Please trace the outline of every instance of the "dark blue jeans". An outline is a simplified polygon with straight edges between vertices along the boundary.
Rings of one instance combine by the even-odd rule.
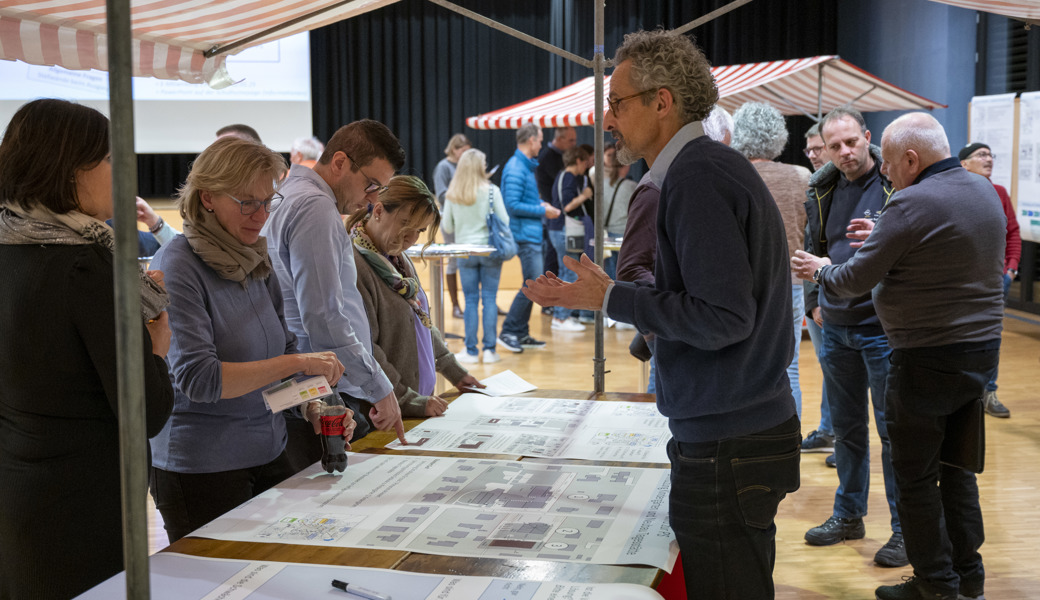
[[[757,600],[775,597],[772,576],[775,559],[775,518],[780,500],[799,488],[800,422],[795,416],[782,424],[757,433],[714,442],[686,443],[669,440],[668,450],[671,466],[670,523],[681,551],[688,598]]]
[[[998,374],[998,366],[995,366],[986,387],[986,391],[996,391],[998,388],[997,382]],[[1010,286],[1012,282],[1012,277],[1006,272],[1003,277],[1003,291],[1005,304],[1008,301]]]
[[[477,339],[478,324],[482,324],[483,330],[482,342],[484,350],[494,350],[496,346],[497,312],[496,300],[502,266],[502,260],[488,256],[474,256],[458,260],[458,271],[465,299],[464,325],[465,329],[465,343],[467,352],[472,355],[478,354]],[[480,304],[483,300],[483,319],[480,318]]]
[[[885,421],[885,394],[891,350],[881,326],[862,326],[852,327],[837,325],[827,322],[823,329],[823,351],[820,358],[835,435],[835,458],[839,480],[834,503],[833,515],[842,518],[861,518],[867,514],[870,473],[869,432],[870,413],[869,408],[872,402],[875,426],[881,440],[882,467],[893,532],[901,532],[896,505],[895,482],[891,464],[891,446]]]
[[[940,449],[945,438],[947,417],[961,407],[980,398],[990,373],[997,363],[999,355],[998,341],[941,347],[898,350],[893,351],[888,382],[888,428],[892,443],[892,460],[899,492],[898,506],[907,554],[916,575],[938,591],[956,592],[961,577],[980,581],[984,576],[982,559],[978,551],[984,540],[983,522],[975,473],[939,463]]]
[[[502,327],[502,333],[515,335],[521,339],[529,334],[529,322],[533,303],[523,293],[527,280],[534,279],[543,274],[542,246],[541,242],[519,242],[517,254],[521,262],[521,267],[523,282],[512,303]]]

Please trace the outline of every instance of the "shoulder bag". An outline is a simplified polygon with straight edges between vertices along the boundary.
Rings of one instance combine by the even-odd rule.
[[[496,250],[489,255],[493,258],[503,261],[509,260],[517,254],[518,248],[510,228],[504,224],[497,216],[494,211],[494,198],[493,189],[489,182],[489,210],[486,219],[487,226],[489,234],[489,244],[495,247]]]

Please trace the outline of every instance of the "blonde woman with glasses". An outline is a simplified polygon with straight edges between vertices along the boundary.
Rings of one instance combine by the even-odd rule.
[[[229,136],[219,139],[198,156],[179,195],[180,213],[184,220],[184,233],[160,249],[152,264],[164,270],[171,303],[169,310],[172,339],[168,360],[174,380],[175,402],[173,414],[161,433],[152,440],[151,491],[163,519],[171,543],[292,475],[295,471],[285,453],[287,433],[283,414],[269,411],[260,390],[291,375],[321,376],[335,384],[345,369],[333,352],[296,353],[296,337],[285,324],[281,290],[259,230],[283,199],[276,189],[287,168],[283,158],[260,144]],[[316,402],[308,405],[307,416],[318,434]],[[348,409],[346,440],[350,439],[354,425]]]

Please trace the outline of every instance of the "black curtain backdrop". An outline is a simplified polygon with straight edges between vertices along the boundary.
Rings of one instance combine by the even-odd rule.
[[[314,134],[326,141],[339,126],[363,117],[380,120],[397,133],[408,155],[403,173],[420,175],[429,181],[450,135],[461,131],[488,155],[489,166],[504,164],[515,149],[514,130],[479,131],[465,127],[465,118],[507,106],[547,93],[593,73],[588,69],[424,0],[405,0],[385,8],[311,32],[311,75]],[[837,5],[831,0],[757,0],[691,32],[713,66],[793,58],[836,53]],[[462,6],[583,57],[593,57],[594,21],[592,2],[577,0],[529,0],[522,2],[454,0]],[[640,29],[676,28],[726,4],[728,0],[677,0],[661,1],[613,0],[605,7],[605,54],[610,59],[626,33]],[[140,194],[147,197],[170,197],[184,180],[193,155],[139,155]],[[802,153],[804,133],[812,123],[807,117],[788,117],[790,141],[780,161],[809,166]],[[580,142],[592,142],[592,127],[578,128]]]

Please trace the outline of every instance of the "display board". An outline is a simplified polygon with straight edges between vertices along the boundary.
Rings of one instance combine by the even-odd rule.
[[[1017,200],[1016,213],[1020,227],[1021,239],[1040,243],[1040,91],[1021,94],[1019,109],[1017,187]]]
[[[992,181],[1003,186],[1011,192],[1013,188],[1012,183],[1015,129],[1014,125],[1015,93],[987,96],[976,96],[971,99],[970,122],[970,142],[981,142],[987,144],[996,156],[991,177]],[[955,156],[960,148],[952,148],[952,152]]]

